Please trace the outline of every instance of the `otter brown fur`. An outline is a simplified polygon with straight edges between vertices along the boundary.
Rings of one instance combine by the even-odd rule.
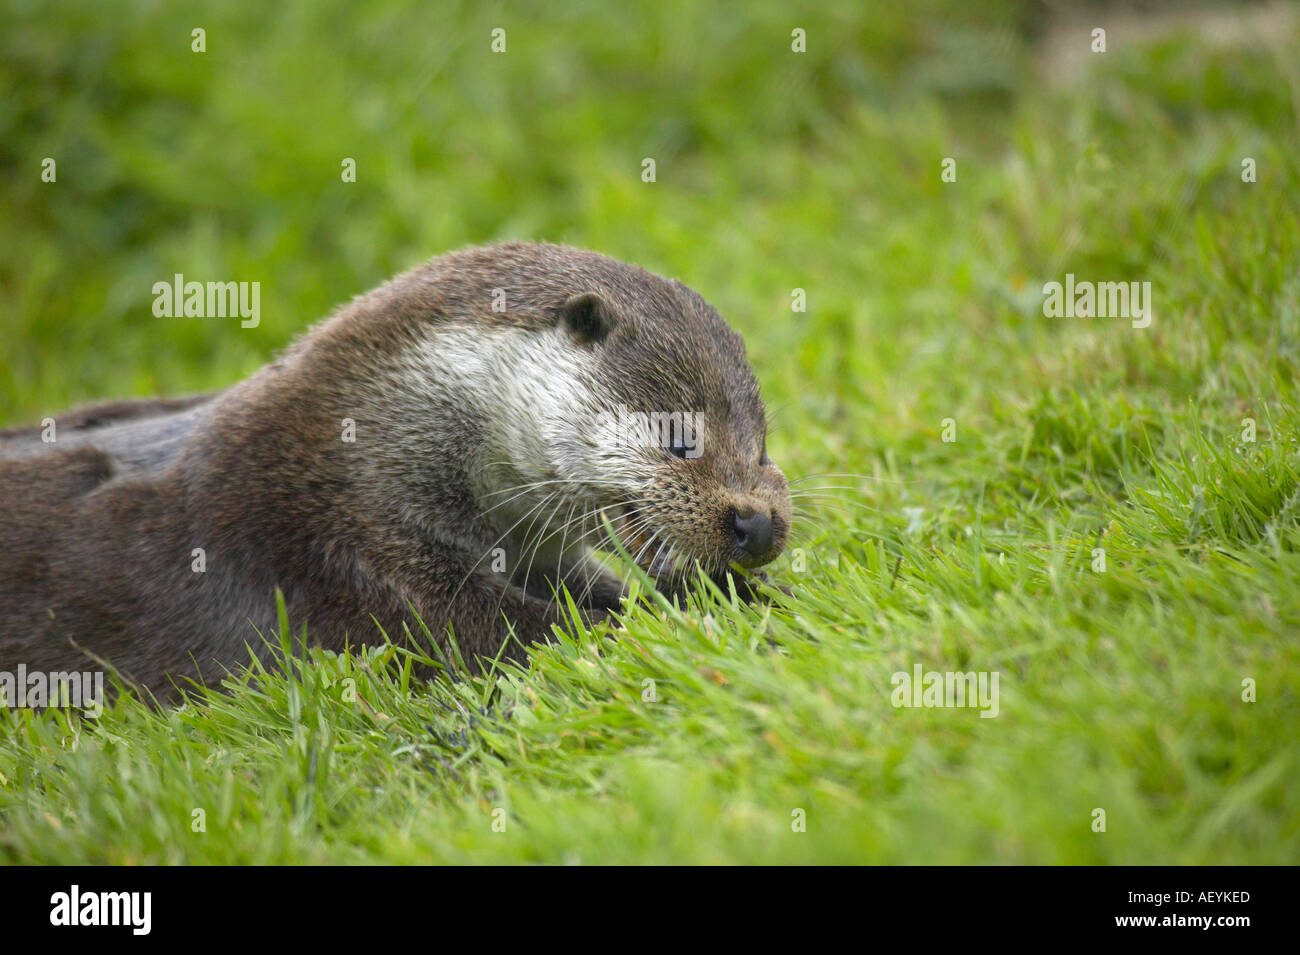
[[[104,660],[134,683],[164,698],[187,679],[209,684],[266,652],[256,630],[275,631],[277,587],[296,631],[305,623],[311,642],[329,649],[378,641],[381,634],[419,633],[412,610],[443,643],[449,624],[466,659],[517,656],[565,620],[555,590],[563,583],[593,622],[618,607],[625,585],[590,556],[606,515],[637,562],[669,585],[701,567],[709,574],[768,562],[784,545],[791,518],[786,478],[766,457],[764,408],[740,338],[699,295],[682,284],[594,253],[548,244],[511,243],[445,254],[356,299],[300,338],[278,360],[224,391],[190,398],[104,404],[57,417],[53,442],[37,427],[0,432],[0,671],[91,669]],[[697,414],[699,456],[619,436],[592,424],[628,412]]]

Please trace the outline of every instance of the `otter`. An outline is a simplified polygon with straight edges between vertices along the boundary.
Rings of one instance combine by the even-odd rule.
[[[568,621],[564,589],[592,625],[621,609],[628,587],[596,554],[611,527],[626,554],[665,589],[766,564],[782,551],[791,525],[791,499],[784,473],[767,457],[765,409],[740,336],[700,295],[683,284],[595,253],[552,244],[507,243],[444,254],[353,300],[297,339],[272,363],[223,391],[189,397],[104,403],[54,418],[54,426],[0,430],[0,671],[69,671],[105,664],[158,699],[174,696],[182,682],[212,684],[270,650],[257,635],[277,629],[277,590],[295,631],[303,625],[313,645],[339,650],[427,627],[444,653],[452,639],[466,660],[517,659]]]

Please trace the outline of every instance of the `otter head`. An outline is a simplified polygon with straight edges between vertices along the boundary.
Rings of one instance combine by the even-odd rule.
[[[546,579],[592,549],[607,549],[606,522],[613,527],[624,550],[653,577],[678,585],[694,577],[697,565],[714,578],[733,566],[756,569],[781,553],[790,531],[792,508],[786,477],[767,455],[765,409],[740,336],[695,292],[682,284],[594,253],[549,244],[507,243],[449,254],[396,281],[362,309],[381,327],[386,365],[362,391],[381,404],[371,415],[384,424],[382,452],[362,460],[386,486],[399,519],[484,556],[505,555],[493,569],[531,587],[538,572]]]
[[[484,457],[507,461],[484,500],[518,494],[499,521],[529,525],[534,554],[577,543],[601,546],[603,514],[614,527],[626,552],[653,577],[678,583],[694,575],[696,564],[713,577],[734,565],[752,569],[773,560],[784,548],[791,526],[791,499],[785,476],[767,455],[765,409],[740,336],[696,293],[685,286],[597,255],[582,264],[545,290],[526,328],[511,329],[511,353],[528,358],[500,364],[509,374],[508,414],[498,416],[510,434],[490,442]],[[538,534],[548,535],[549,546],[538,544]]]

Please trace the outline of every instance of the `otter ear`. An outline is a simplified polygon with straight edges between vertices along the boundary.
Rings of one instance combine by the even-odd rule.
[[[614,313],[607,303],[596,293],[587,292],[572,296],[558,309],[561,322],[580,343],[590,345],[602,342],[613,330],[617,323]]]

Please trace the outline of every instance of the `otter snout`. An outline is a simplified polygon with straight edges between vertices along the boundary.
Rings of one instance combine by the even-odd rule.
[[[750,507],[732,509],[732,531],[736,544],[748,559],[755,560],[765,557],[772,548],[775,537],[774,512],[764,513]]]
[[[748,494],[738,494],[733,497],[724,519],[725,529],[730,538],[731,552],[730,560],[746,568],[753,568],[769,563],[779,555],[784,548],[790,527],[790,513],[788,493],[785,489],[783,478],[768,477],[767,483],[758,483]]]

